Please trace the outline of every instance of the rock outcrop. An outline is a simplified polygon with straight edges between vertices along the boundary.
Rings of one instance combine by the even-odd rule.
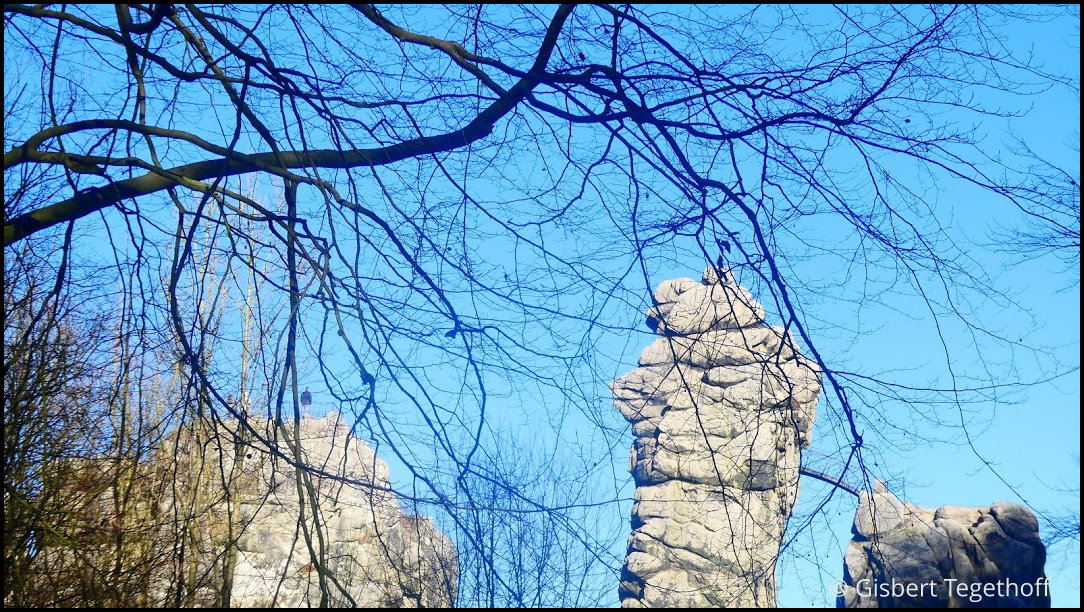
[[[195,561],[200,574],[222,574],[230,587],[224,590],[222,581],[213,581],[192,599],[194,604],[222,605],[220,591],[229,590],[231,607],[448,607],[454,603],[458,571],[454,546],[427,517],[404,513],[390,488],[388,467],[363,441],[348,436],[348,429],[336,412],[322,418],[304,418],[271,428],[266,422],[250,421],[256,429],[273,438],[279,454],[268,453],[264,444],[249,444],[235,421],[226,421],[199,442],[187,435],[178,446],[182,472],[203,482],[199,491],[185,495],[185,504],[204,507],[197,540],[213,555]],[[217,477],[199,477],[200,466],[209,464]],[[234,538],[236,547],[227,544]]]
[[[768,607],[776,604],[775,564],[784,531],[798,493],[800,448],[807,446],[821,385],[819,368],[800,355],[787,331],[764,323],[764,310],[725,268],[707,268],[701,282],[686,278],[661,282],[647,321],[659,337],[642,352],[638,368],[614,381],[615,406],[631,424],[635,437],[629,464],[636,486],[631,533],[619,591],[623,607]]]
[[[901,502],[878,482],[873,493],[862,493],[853,528],[854,537],[846,552],[843,581],[837,601],[839,607],[873,608],[882,607],[1050,607],[1049,586],[1044,573],[1045,549],[1039,536],[1037,519],[1029,510],[1017,504],[1001,502],[982,508],[944,506],[934,511]]]

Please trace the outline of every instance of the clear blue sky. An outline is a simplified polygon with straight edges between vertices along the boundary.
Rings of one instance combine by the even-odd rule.
[[[982,191],[953,181],[935,182],[917,175],[913,181],[929,188],[944,222],[966,251],[1020,307],[1015,309],[992,303],[973,302],[974,315],[1001,333],[1018,338],[1022,345],[1052,351],[1043,357],[1022,348],[1012,354],[1002,345],[993,352],[978,351],[992,371],[1009,366],[1017,382],[1036,384],[999,389],[987,400],[936,412],[944,425],[917,420],[909,431],[884,433],[897,447],[873,446],[868,460],[901,498],[929,508],[948,505],[986,506],[997,500],[1017,501],[1048,515],[1079,512],[1079,486],[1079,286],[1061,262],[1048,257],[1018,265],[1013,257],[987,250],[1004,218],[1005,203]],[[952,353],[946,358],[924,302],[904,295],[891,297],[886,308],[863,306],[860,333],[826,334],[818,339],[822,353],[838,367],[871,372],[894,372],[898,380],[947,386],[946,366],[960,373],[976,366],[975,338],[957,325],[942,330]],[[855,501],[839,496],[805,537],[798,539],[780,567],[781,606],[834,605],[827,583],[842,576],[842,552],[850,536]],[[1011,137],[1020,136],[1039,154],[1070,170],[1079,167],[1079,97],[1068,88],[1054,88],[1023,101],[1033,106],[1022,116],[983,124],[992,151],[1010,145]],[[1006,43],[1017,51],[1032,49],[1039,64],[1062,73],[1079,75],[1079,28],[1074,19],[1030,25],[1006,33]],[[1055,605],[1076,606],[1079,602],[1079,543],[1065,543],[1051,551],[1047,566]],[[650,266],[651,286],[641,287],[645,295],[658,281],[679,276],[699,277],[704,259],[692,244],[675,244],[671,260]],[[598,349],[619,358],[614,375],[630,370],[649,337],[643,333],[610,336]],[[798,513],[807,512],[824,498],[825,486],[806,482]],[[812,312],[825,331],[835,324],[856,330],[847,312]],[[538,435],[534,397],[523,399],[525,418],[516,426],[529,436]],[[823,420],[814,431],[813,447],[832,451],[836,445]],[[627,433],[624,448],[597,450],[612,455],[617,476],[625,478],[625,449],[632,439]],[[594,426],[573,413],[565,419],[562,432],[592,430]],[[967,445],[959,425],[962,417],[973,440],[974,451]],[[909,421],[898,414],[889,419],[896,427]],[[627,518],[630,504],[626,501],[615,512]],[[492,247],[493,258],[507,257],[508,253]],[[606,391],[595,390],[606,409]],[[888,410],[907,410],[908,406],[895,404]],[[1004,99],[1005,104],[1018,105],[1022,100]],[[976,451],[997,471],[984,466]],[[914,169],[899,165],[901,175]]]
[[[860,309],[826,295],[805,305],[823,355],[838,369],[880,374],[901,382],[942,387],[951,385],[949,370],[963,376],[956,383],[966,388],[974,371],[1005,372],[1007,387],[989,391],[989,399],[933,409],[930,419],[910,419],[908,405],[888,403],[885,424],[903,429],[874,432],[879,420],[863,411],[861,422],[871,468],[899,497],[925,507],[948,505],[986,506],[999,499],[1025,503],[1045,515],[1079,512],[1079,478],[1079,285],[1059,261],[1047,258],[1020,264],[1012,257],[988,248],[1007,216],[1004,202],[983,191],[940,177],[924,176],[905,164],[893,167],[902,181],[925,189],[947,231],[978,269],[985,270],[1018,306],[971,297],[969,316],[1020,344],[1014,349],[971,333],[951,317],[943,317],[938,330],[923,301],[908,294],[873,295],[885,305],[864,303]],[[611,563],[621,563],[631,504],[631,484],[625,467],[632,433],[611,408],[603,374],[594,371],[596,387],[583,389],[580,403],[533,383],[490,377],[487,427],[540,454],[551,453],[558,462],[602,462],[590,477],[591,490],[582,501],[602,503],[592,512],[611,544]],[[842,576],[842,554],[849,538],[855,500],[838,494],[809,530],[792,544],[780,566],[781,606],[835,605],[828,583]],[[981,126],[993,155],[1018,135],[1042,156],[1068,169],[1079,168],[1079,98],[1068,88],[1054,88],[1026,99],[988,99],[983,102],[1034,105],[1021,116],[1009,119],[985,118]],[[1017,52],[1031,47],[1039,63],[1062,73],[1079,75],[1078,25],[1072,18],[1000,32]],[[630,370],[650,337],[638,313],[645,304],[614,304],[602,312],[619,326],[597,334],[597,356],[609,379]],[[623,289],[644,299],[660,280],[682,276],[699,277],[705,260],[693,242],[678,240],[658,250],[648,264],[649,283],[630,275]],[[1051,552],[1047,567],[1055,605],[1076,606],[1079,602],[1079,544],[1064,544]],[[513,271],[543,267],[526,248],[495,233],[478,245],[478,260]],[[550,250],[569,256],[601,248],[597,238],[608,234],[600,217],[597,236],[581,226],[577,233],[547,237]],[[813,447],[831,453],[841,444],[841,427],[822,415],[813,436]],[[817,482],[806,482],[797,512],[799,517],[820,503],[828,490]],[[388,452],[382,452],[402,490],[413,490],[405,467]],[[526,182],[546,165],[525,154],[514,179]],[[841,271],[797,264],[794,271],[818,278],[838,278]],[[431,380],[445,389],[464,375],[450,367],[442,381],[439,368],[430,369]],[[497,202],[505,196],[501,184],[474,195]],[[582,306],[585,294],[564,297],[560,306],[571,311]],[[619,272],[628,261],[598,262],[599,268]],[[616,605],[616,573],[595,578],[609,584]],[[414,459],[425,464],[428,447],[413,447]],[[809,226],[832,242],[830,225]],[[975,450],[966,443],[960,422],[965,422]],[[320,382],[314,371],[308,380],[315,390]],[[960,115],[959,122],[976,122],[974,115]],[[943,337],[950,351],[947,357],[939,338]],[[984,466],[976,451],[997,471]]]
[[[860,424],[869,445],[867,462],[901,498],[929,508],[947,504],[985,506],[997,500],[1024,502],[1044,515],[1079,513],[1080,351],[1079,273],[1048,257],[1025,263],[990,248],[1004,222],[1018,219],[1005,202],[984,191],[902,164],[888,166],[895,178],[917,190],[935,204],[936,220],[973,268],[986,271],[1004,293],[998,300],[971,293],[965,317],[946,316],[939,329],[923,301],[896,288],[883,293],[892,265],[872,271],[869,285],[839,266],[839,257],[804,257],[802,237],[822,247],[851,240],[829,216],[793,221],[795,235],[778,247],[794,258],[789,272],[811,285],[829,287],[802,304],[813,335],[830,368],[884,376],[901,382],[941,387],[956,385],[1006,383],[987,390],[981,402],[933,407],[929,418],[911,418],[915,405],[885,403],[886,419],[877,419],[875,407],[861,407]],[[597,326],[566,320],[522,322],[508,305],[471,294],[451,297],[548,350],[590,346],[594,360],[539,363],[539,374],[551,377],[550,384],[508,377],[496,368],[485,373],[487,390],[486,440],[505,435],[529,456],[548,456],[572,469],[590,469],[589,479],[561,492],[581,503],[599,503],[576,514],[608,545],[610,570],[593,577],[617,604],[617,577],[628,531],[632,492],[626,464],[632,432],[611,406],[606,382],[630,369],[651,338],[641,319],[650,293],[659,281],[684,276],[698,278],[706,261],[690,238],[653,246],[644,275],[633,264],[627,237],[595,203],[594,199],[620,200],[626,186],[614,180],[611,194],[585,193],[581,218],[548,226],[544,244],[554,255],[591,256],[599,277],[618,286],[577,286],[571,294],[529,296],[567,315],[582,309],[601,314]],[[1061,85],[1022,99],[981,91],[982,102],[1022,110],[1022,116],[1010,118],[940,115],[943,122],[976,125],[984,137],[983,151],[997,159],[1017,136],[1054,164],[1079,173],[1079,93]],[[842,552],[849,538],[855,500],[838,496],[802,538],[796,540],[780,567],[781,606],[835,605],[828,583],[842,576]],[[517,153],[501,159],[508,166],[472,183],[473,196],[503,212],[535,206],[536,200],[510,198],[531,191],[560,169],[561,152],[524,146],[524,132],[515,132]],[[414,347],[409,354],[441,408],[461,444],[475,424],[477,395],[461,392],[471,378],[461,362],[449,363],[439,351]],[[565,280],[546,276],[551,264],[521,240],[510,239],[491,221],[472,226],[471,258],[499,285],[501,274],[531,274],[536,287]],[[1067,17],[996,32],[1014,52],[1032,51],[1038,63],[1079,80],[1079,18]],[[379,409],[403,429],[391,431],[422,466],[433,461],[435,444],[410,404],[382,378]],[[1052,551],[1047,566],[1055,605],[1079,605],[1079,542]],[[311,386],[317,409],[332,407],[311,346],[301,347],[302,387]],[[812,447],[829,452],[847,444],[843,428],[824,413],[814,430]],[[434,35],[455,39],[464,34],[420,11],[409,24]],[[404,465],[385,447],[378,447],[401,491],[415,490]],[[322,355],[323,365],[347,378],[356,374],[341,346]],[[457,194],[437,179],[429,187],[427,207],[455,206]],[[798,510],[799,517],[823,499],[825,487],[805,482]],[[399,205],[423,208],[406,171]],[[5,92],[17,73],[18,60],[5,49]],[[1003,338],[997,342],[960,324],[973,319]],[[803,49],[788,38],[773,41],[780,53],[802,54]],[[569,130],[569,140],[597,145],[587,128]],[[204,107],[194,102],[184,120],[207,121]],[[162,243],[168,244],[172,210],[164,205]],[[814,8],[811,20],[834,18],[830,8]],[[871,292],[860,308],[848,299],[864,290]],[[677,195],[662,185],[653,203]],[[307,320],[306,334],[315,334],[320,322],[315,316]],[[301,202],[310,211],[323,210],[323,200]],[[94,236],[98,230],[89,219],[79,230]],[[432,272],[443,265],[434,256],[424,260]],[[379,190],[373,188],[368,204],[380,207]],[[548,321],[556,326],[551,335],[535,330]],[[440,347],[447,329],[427,339]],[[387,274],[375,260],[370,273]],[[504,451],[504,442],[481,452]],[[438,507],[421,507],[419,511],[439,514]],[[961,420],[971,437],[970,446],[964,437]],[[140,210],[155,210],[150,200]],[[861,188],[861,172],[852,177]]]

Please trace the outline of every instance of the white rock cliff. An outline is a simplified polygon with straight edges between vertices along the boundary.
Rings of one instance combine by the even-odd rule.
[[[199,445],[185,438],[178,446],[178,453],[187,458],[180,471],[195,475],[199,464],[213,458],[213,471],[227,478],[204,478],[199,500],[207,507],[196,540],[210,544],[214,557],[199,561],[199,572],[214,572],[228,580],[231,607],[448,607],[455,602],[458,569],[454,547],[428,517],[405,513],[390,488],[388,466],[361,440],[351,437],[339,414],[332,413],[323,418],[304,418],[274,428],[258,420],[250,421],[256,429],[274,437],[281,455],[270,454],[259,444],[246,444],[244,432],[237,434],[236,421],[226,421]],[[193,604],[221,605],[221,580],[213,583]],[[295,458],[308,469],[297,470]],[[231,536],[236,540],[236,547],[227,546]]]

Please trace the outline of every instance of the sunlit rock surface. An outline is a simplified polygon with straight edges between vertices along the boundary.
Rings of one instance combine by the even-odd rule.
[[[210,466],[212,474],[225,474],[227,478],[201,478],[204,483],[195,500],[207,508],[195,538],[214,556],[202,555],[196,563],[199,572],[224,572],[232,581],[229,604],[236,607],[447,607],[454,603],[458,571],[455,551],[449,539],[435,528],[431,518],[405,513],[390,487],[388,466],[362,441],[350,436],[340,416],[333,413],[323,418],[304,418],[274,427],[259,421],[250,421],[254,431],[238,430],[236,421],[227,421],[199,445],[185,439],[176,449],[193,475],[209,457],[215,464]],[[201,591],[193,603],[221,602],[222,580],[211,580],[217,586]],[[253,433],[269,436],[280,454],[269,454],[264,443],[250,444]],[[228,544],[231,533],[237,544],[231,553]],[[297,458],[307,469],[297,470]]]
[[[635,438],[629,463],[636,485],[631,534],[619,591],[623,607],[770,607],[776,604],[775,564],[784,530],[798,494],[800,449],[807,446],[821,384],[817,366],[800,355],[786,330],[764,323],[765,311],[726,269],[707,268],[701,282],[686,278],[661,282],[655,294],[656,305],[647,311],[648,325],[660,336],[642,352],[638,368],[613,382],[615,406],[631,424]]]
[[[878,481],[873,493],[862,493],[853,527],[854,537],[845,555],[844,583],[837,601],[839,607],[873,608],[882,607],[1050,607],[1049,587],[1044,572],[1045,548],[1041,541],[1035,516],[1025,507],[1010,502],[996,502],[989,507],[975,508],[944,506],[934,511],[901,502]]]

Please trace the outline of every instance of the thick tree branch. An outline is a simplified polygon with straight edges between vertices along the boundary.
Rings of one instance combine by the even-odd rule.
[[[166,189],[185,179],[198,181],[241,174],[261,170],[261,166],[274,166],[289,169],[313,167],[339,169],[384,165],[407,159],[461,148],[488,136],[498,121],[524,100],[540,81],[557,42],[561,28],[573,9],[573,4],[559,6],[552,19],[530,71],[503,95],[485,109],[465,127],[442,135],[417,138],[386,147],[369,149],[297,151],[230,156],[183,165],[158,173],[152,173],[86,190],[69,199],[40,208],[6,222],[4,228],[4,247],[9,246],[30,235],[63,222],[78,219],[129,198],[147,195]]]

